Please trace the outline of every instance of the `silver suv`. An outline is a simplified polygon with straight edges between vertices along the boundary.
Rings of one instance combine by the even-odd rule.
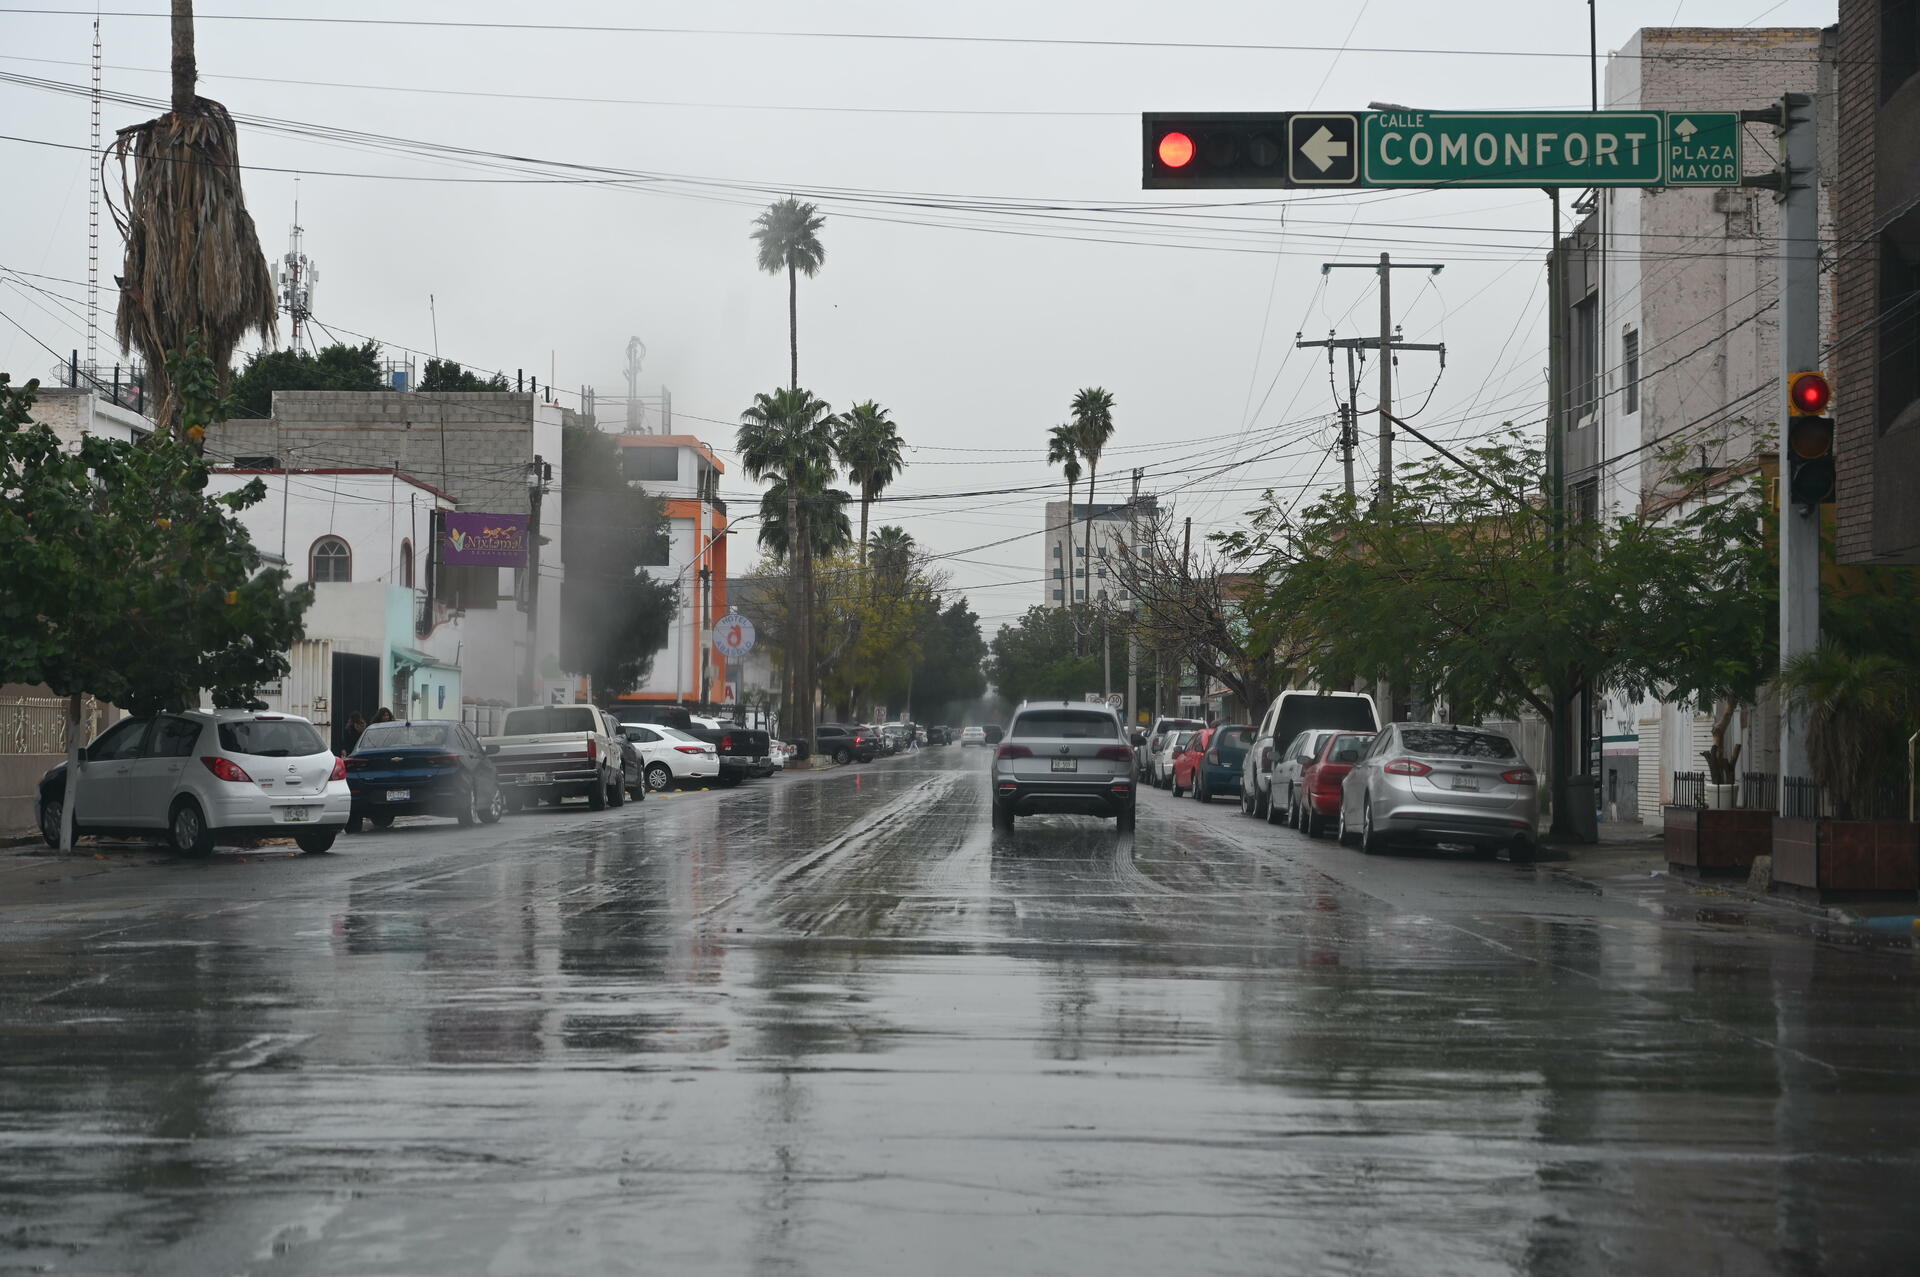
[[[995,754],[991,770],[990,793],[994,828],[1012,830],[1017,816],[1045,812],[1061,812],[1113,817],[1122,833],[1135,828],[1136,794],[1134,756],[1116,710],[1096,702],[1027,702],[1020,706]]]

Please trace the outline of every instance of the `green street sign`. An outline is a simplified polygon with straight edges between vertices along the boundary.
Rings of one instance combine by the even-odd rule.
[[[1656,187],[1663,184],[1665,119],[1661,111],[1603,112],[1468,112],[1376,111],[1364,115],[1361,185],[1436,187]]]
[[[1740,185],[1742,172],[1741,146],[1744,132],[1738,112],[1682,112],[1668,111],[1666,185],[1679,187]]]

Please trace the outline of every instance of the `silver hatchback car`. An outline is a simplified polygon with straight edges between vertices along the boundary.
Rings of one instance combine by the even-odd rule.
[[[1017,816],[1050,811],[1114,817],[1121,833],[1134,829],[1136,813],[1135,758],[1118,714],[1104,703],[1064,702],[1028,702],[1020,706],[994,756],[989,787],[995,829],[1013,829]]]
[[[1383,728],[1343,781],[1339,819],[1339,841],[1373,854],[1395,844],[1468,844],[1490,854],[1506,849],[1515,861],[1531,859],[1538,826],[1539,802],[1537,778],[1509,737],[1492,729],[1431,723],[1394,723]]]

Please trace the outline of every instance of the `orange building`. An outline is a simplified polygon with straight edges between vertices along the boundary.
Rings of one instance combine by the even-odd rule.
[[[718,493],[724,466],[705,443],[690,434],[626,434],[617,436],[627,480],[662,499],[670,527],[665,551],[645,567],[655,579],[677,584],[681,601],[665,648],[657,654],[649,677],[640,689],[621,698],[626,701],[726,705],[737,699],[724,660],[710,646],[714,623],[728,613],[727,511]]]

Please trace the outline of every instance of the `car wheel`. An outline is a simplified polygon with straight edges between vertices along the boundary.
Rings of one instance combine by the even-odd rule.
[[[506,809],[506,799],[496,783],[492,788],[489,800],[479,810],[479,819],[486,824],[493,824],[499,822]]]
[[[63,816],[63,800],[59,798],[42,801],[39,813],[39,829],[43,840],[49,848],[58,849],[61,841],[61,827]]]
[[[838,765],[845,766],[853,761],[853,752],[849,748],[842,746],[835,749],[832,755],[832,760]]]
[[[391,827],[396,817],[390,813],[379,813],[372,815],[368,818],[376,828],[383,829]]]
[[[1362,827],[1360,835],[1360,849],[1366,854],[1376,854],[1384,851],[1384,841],[1376,830],[1371,812],[1370,801],[1363,804],[1362,813]]]
[[[616,775],[606,786],[606,805],[615,808],[622,806],[626,796],[623,776]]]
[[[1177,775],[1169,778],[1169,783],[1168,787],[1172,797],[1177,798],[1181,797],[1185,791],[1178,782]]]
[[[520,811],[524,805],[524,801],[517,790],[511,793],[503,792],[503,802],[506,811],[512,813]]]
[[[1352,847],[1356,845],[1357,839],[1347,826],[1345,801],[1343,796],[1337,815],[1337,841],[1341,846]]]
[[[213,841],[202,811],[197,802],[189,798],[183,798],[175,804],[169,817],[168,840],[172,851],[184,856],[205,856],[212,851]]]
[[[337,831],[332,828],[301,833],[295,837],[296,843],[303,852],[310,854],[319,854],[327,852],[334,843]]]
[[[991,803],[991,815],[992,827],[997,830],[1012,831],[1015,827],[1016,817],[1011,805],[995,799]]]
[[[645,782],[649,790],[657,792],[665,790],[671,783],[673,778],[670,769],[663,763],[656,762],[648,766],[645,772]]]
[[[1240,809],[1243,815],[1252,815],[1252,797],[1245,787],[1243,780],[1239,793]]]
[[[349,816],[345,826],[345,833],[357,835],[363,832],[364,826],[364,816],[359,813],[354,813]]]
[[[1270,793],[1265,806],[1265,819],[1267,824],[1278,826],[1288,823],[1287,819],[1289,808],[1281,805],[1278,799]]]
[[[604,810],[608,803],[608,789],[603,777],[599,777],[590,785],[586,795],[589,809],[596,812]]]
[[[1530,863],[1534,860],[1536,850],[1534,842],[1523,835],[1515,838],[1508,850],[1508,857],[1511,863],[1522,864]]]
[[[455,814],[459,824],[464,827],[471,827],[479,823],[478,795],[475,786],[469,784],[464,793]]]
[[[1271,796],[1270,791],[1259,791],[1257,788],[1254,797],[1254,809],[1253,813],[1257,819],[1264,820],[1269,819],[1271,804]]]
[[[1197,773],[1193,793],[1194,798],[1199,802],[1205,804],[1210,804],[1212,800],[1212,794],[1207,783],[1205,772],[1202,770]]]
[[[717,781],[722,788],[731,788],[740,784],[743,778],[739,773],[723,773]]]
[[[1136,831],[1137,815],[1135,806],[1130,805],[1116,816],[1116,832],[1121,833],[1132,833]]]
[[[1310,803],[1301,809],[1299,829],[1311,840],[1320,837],[1323,831],[1322,826],[1322,819]]]

